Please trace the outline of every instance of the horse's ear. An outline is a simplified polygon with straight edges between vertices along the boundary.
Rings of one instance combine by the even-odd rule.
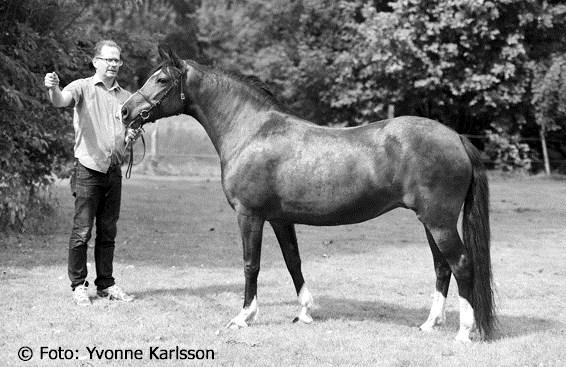
[[[162,60],[167,62],[167,61],[177,68],[182,69],[184,69],[184,64],[183,62],[177,55],[170,46],[166,45],[159,45],[158,48],[158,52]]]
[[[158,44],[158,52],[160,57],[162,61],[166,61],[170,60],[170,56],[169,56],[171,51],[170,47],[165,45],[160,44],[159,46]]]

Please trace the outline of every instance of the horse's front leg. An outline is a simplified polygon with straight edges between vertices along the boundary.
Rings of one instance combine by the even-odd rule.
[[[257,280],[260,268],[260,264],[262,237],[264,219],[259,217],[238,214],[238,221],[243,243],[243,249],[245,284],[244,304],[242,309],[239,314],[228,323],[227,327],[235,329],[238,328],[247,327],[249,322],[255,320],[258,312],[257,299]]]
[[[281,248],[287,268],[292,278],[297,294],[299,303],[301,308],[297,316],[292,322],[300,321],[307,324],[313,321],[310,312],[313,302],[313,298],[306,286],[301,269],[301,261],[299,253],[298,244],[295,229],[293,223],[285,223],[273,221],[271,223]]]

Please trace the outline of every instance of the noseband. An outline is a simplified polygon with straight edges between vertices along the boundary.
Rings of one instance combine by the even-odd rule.
[[[165,91],[161,97],[154,103],[138,89],[134,94],[138,94],[151,106],[147,109],[143,109],[126,127],[130,130],[134,124],[139,122],[139,127],[133,129],[135,138],[127,142],[126,151],[129,147],[130,152],[130,156],[126,173],[126,178],[130,179],[133,165],[133,142],[138,139],[136,137],[141,136],[144,148],[144,153],[142,159],[145,157],[145,141],[143,137],[143,131],[144,133],[143,125],[149,122],[154,122],[149,120],[153,111],[158,108],[163,101],[178,84],[180,85],[180,98],[183,102],[185,100],[185,96],[183,88],[183,72],[181,72],[179,79],[176,79]]]

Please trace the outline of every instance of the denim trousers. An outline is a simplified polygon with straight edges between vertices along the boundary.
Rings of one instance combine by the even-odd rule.
[[[87,256],[88,244],[96,219],[96,233],[94,251],[96,274],[95,284],[99,290],[106,288],[115,284],[113,276],[113,261],[118,218],[119,218],[121,199],[122,174],[120,165],[111,166],[107,173],[98,172],[85,167],[76,160],[71,178],[71,188],[75,201],[75,207],[72,230],[69,243],[68,272],[72,289],[86,282],[87,274]]]

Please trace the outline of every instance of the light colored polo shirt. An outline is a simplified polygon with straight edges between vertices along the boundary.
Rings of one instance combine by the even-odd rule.
[[[112,164],[122,163],[125,155],[125,129],[121,121],[121,106],[131,94],[119,86],[117,82],[108,90],[98,75],[92,77],[76,80],[67,85],[63,90],[71,92],[74,100],[74,116],[73,121],[75,136],[74,154],[81,164],[88,168],[101,172],[106,173]]]

